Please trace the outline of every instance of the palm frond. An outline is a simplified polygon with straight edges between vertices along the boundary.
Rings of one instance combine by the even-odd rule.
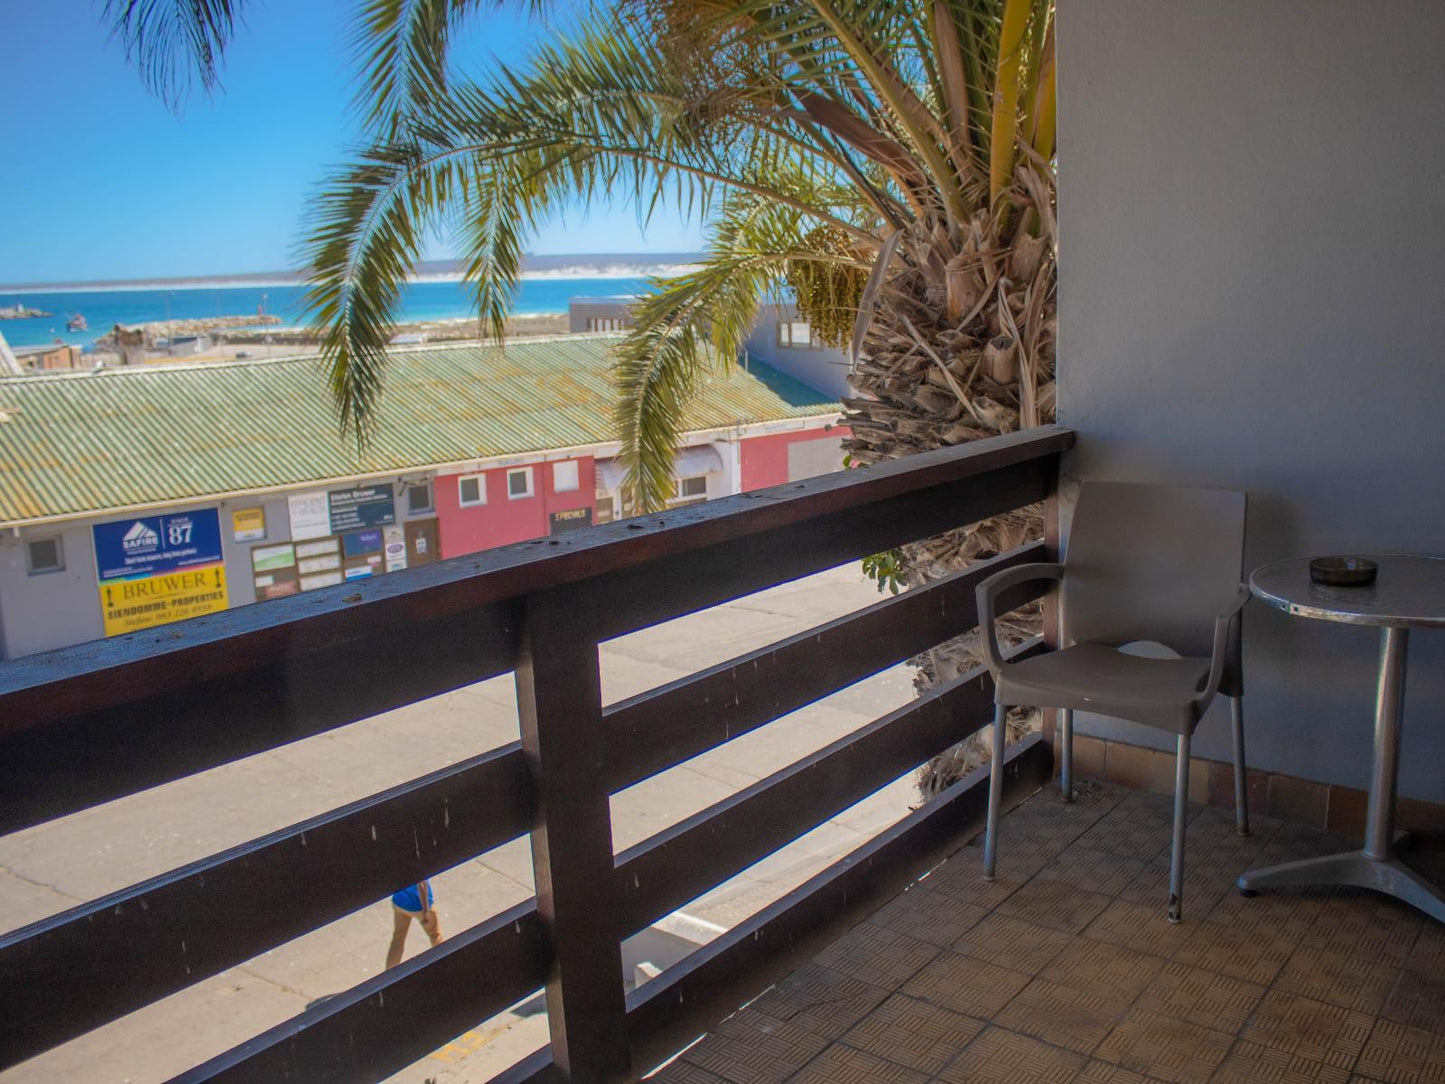
[[[356,104],[367,124],[391,137],[406,114],[421,112],[445,89],[452,38],[470,16],[504,6],[507,0],[363,0],[356,11],[350,41],[360,74]],[[512,0],[534,16],[545,16],[552,8],[551,0]]]
[[[312,320],[323,329],[322,353],[340,427],[364,447],[373,429],[385,371],[386,351],[406,280],[419,257],[428,218],[447,201],[456,182],[450,160],[426,157],[418,143],[400,143],[372,148],[338,177],[338,184],[316,196],[310,209],[311,227],[302,249],[310,271],[310,287],[302,300]]]
[[[195,80],[207,95],[219,86],[219,71],[226,48],[233,37],[244,0],[106,0],[102,16],[111,25],[111,34],[120,40],[128,60],[137,66],[147,88],[173,110],[181,108]]]
[[[710,367],[714,378],[723,379],[742,350],[764,296],[780,296],[789,264],[795,260],[836,259],[834,254],[809,247],[811,223],[806,215],[744,192],[726,199],[710,236],[708,254],[700,266],[687,274],[654,282],[652,291],[632,307],[634,326],[618,348],[614,374],[618,397],[615,412],[630,499],[637,512],[661,509],[672,492],[672,461],[685,424],[687,407]]]

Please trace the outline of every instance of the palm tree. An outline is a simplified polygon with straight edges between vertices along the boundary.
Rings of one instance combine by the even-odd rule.
[[[365,0],[355,36],[363,54],[362,101],[372,140],[317,196],[304,252],[311,270],[310,297],[342,429],[365,441],[384,387],[387,343],[405,280],[437,223],[452,224],[480,312],[494,335],[502,336],[529,233],[575,198],[629,200],[645,219],[664,205],[702,214],[710,224],[707,257],[689,273],[653,282],[617,355],[617,420],[635,509],[658,508],[672,492],[672,458],[685,406],[713,367],[736,357],[764,299],[789,293],[823,339],[852,351],[854,396],[846,400],[848,463],[863,465],[1052,421],[1056,276],[1053,0],[620,0],[597,6],[520,66],[500,65],[482,82],[455,77],[450,62],[452,31],[480,0]],[[869,561],[880,581],[919,583],[1016,544],[1040,525],[1037,509],[972,526]],[[954,674],[974,656],[966,639],[920,659],[923,685]],[[180,9],[230,7],[224,0],[168,0]]]
[[[521,67],[501,67],[485,85],[447,79],[438,23],[372,20],[365,86],[377,138],[319,197],[309,245],[314,312],[326,329],[325,352],[342,423],[364,437],[385,377],[387,330],[428,224],[453,213],[480,308],[500,337],[528,232],[571,198],[624,197],[649,214],[662,203],[703,211],[711,222],[707,258],[690,273],[654,282],[617,354],[617,421],[636,508],[657,508],[672,491],[672,459],[683,409],[716,358],[735,359],[764,298],[788,291],[825,340],[852,349],[854,396],[846,401],[849,463],[861,465],[1052,421],[1056,252],[1052,162],[1055,130],[1052,0],[622,0],[596,11]],[[878,555],[869,566],[880,578],[916,584],[1017,544],[1040,525],[1038,508]],[[918,659],[922,688],[977,661],[970,637]],[[942,785],[980,758],[973,749],[926,774],[928,785]],[[1038,627],[1032,614],[1015,623],[1019,637]]]

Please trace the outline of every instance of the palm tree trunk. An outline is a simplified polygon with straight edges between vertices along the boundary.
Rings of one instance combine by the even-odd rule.
[[[1001,239],[986,212],[953,232],[941,226],[913,228],[875,310],[850,381],[856,395],[843,401],[852,435],[844,444],[852,463],[869,464],[1049,423],[1054,415],[1055,261],[1049,240],[1020,227],[1012,238]],[[1036,505],[903,546],[897,558],[909,586],[924,584],[1042,535],[1042,505]],[[982,661],[974,632],[934,648],[914,659],[918,691],[951,679]],[[982,744],[972,740],[931,761],[921,772],[920,787],[927,798],[989,758]],[[1005,619],[999,631],[1015,643],[1036,634],[1042,625],[1036,604]],[[1017,711],[1009,724],[1011,740],[1038,726],[1038,712]]]

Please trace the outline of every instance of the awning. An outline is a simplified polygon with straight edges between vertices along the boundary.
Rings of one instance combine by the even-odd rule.
[[[679,478],[696,476],[721,472],[723,468],[721,456],[715,448],[709,445],[684,448],[674,456],[673,474]]]
[[[710,444],[682,449],[674,455],[673,472],[676,477],[692,477],[721,472],[723,468],[721,456]],[[625,470],[619,459],[602,460],[597,463],[597,488],[608,491],[621,490],[625,477]]]

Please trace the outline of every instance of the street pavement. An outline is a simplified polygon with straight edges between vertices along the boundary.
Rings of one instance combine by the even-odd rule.
[[[0,839],[0,934],[518,738],[514,686],[507,675]],[[344,990],[380,971],[391,931],[390,905],[381,901],[1,1074],[0,1084],[52,1084],[56,1081],[159,1082],[300,1012],[316,998]],[[619,851],[781,769],[911,699],[911,670],[897,666],[621,793],[612,799],[614,842]],[[878,601],[877,589],[852,564],[609,642],[601,648],[603,700],[612,703]],[[902,816],[918,795],[909,774],[684,908],[690,914],[724,928],[757,911]],[[477,1026],[392,1079],[409,1084],[484,1081],[547,1041],[545,1013],[533,1002]],[[439,875],[433,881],[444,935],[459,932],[533,894],[529,844],[522,838]],[[423,951],[426,938],[413,924],[406,955]]]

